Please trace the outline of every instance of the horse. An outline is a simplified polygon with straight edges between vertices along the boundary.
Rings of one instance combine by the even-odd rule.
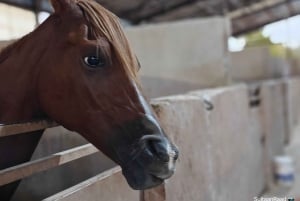
[[[151,188],[161,184],[174,174],[176,161],[179,153],[177,148],[166,135],[149,103],[143,93],[138,77],[139,62],[127,39],[117,16],[116,16],[93,0],[51,0],[54,11],[47,20],[30,33],[1,51],[0,56],[0,123],[8,124],[36,119],[50,118],[64,127],[81,135],[121,167],[122,172],[130,187],[136,190],[141,190]],[[28,161],[37,145],[43,132],[33,132],[29,134],[0,138],[0,169],[2,169]],[[9,200],[20,181],[0,187],[0,194],[1,200]]]

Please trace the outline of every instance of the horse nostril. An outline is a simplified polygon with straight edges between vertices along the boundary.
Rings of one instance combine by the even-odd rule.
[[[145,142],[146,149],[154,156],[155,156],[162,161],[167,163],[168,162],[170,161],[170,153],[169,155],[170,150],[170,146],[168,142],[163,138],[158,136],[153,135],[147,135],[149,136],[144,136],[141,140],[144,144]]]
[[[155,156],[159,158],[161,161],[165,162],[169,162],[170,158],[167,148],[167,145],[163,142],[153,141],[149,141],[148,144],[148,148],[151,153]]]

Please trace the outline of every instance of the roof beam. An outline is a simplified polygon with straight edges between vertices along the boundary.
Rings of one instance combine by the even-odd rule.
[[[254,30],[263,26],[267,24],[300,14],[300,0],[276,0],[277,4],[270,5],[266,6],[260,6],[262,7],[257,6],[257,9],[251,9],[247,10],[246,8],[240,11],[237,11],[230,15],[232,22],[232,35],[238,35]],[[271,1],[274,2],[276,1]]]
[[[242,16],[246,14],[251,14],[251,13],[266,9],[267,8],[274,7],[276,5],[281,4],[287,2],[286,0],[265,0],[257,3],[255,3],[249,6],[243,7],[242,7],[239,9],[233,10],[235,11],[230,12],[229,17],[234,18],[236,18]]]
[[[226,7],[224,4],[220,4],[219,0],[204,0],[200,1],[197,1],[184,5],[172,10],[168,11],[169,12],[159,14],[151,17],[152,18],[144,19],[150,22],[175,21],[173,20],[175,20],[187,18],[200,17],[218,15],[224,15]]]
[[[120,15],[120,16],[125,18],[135,23],[139,23],[147,20],[155,16],[165,13],[167,13],[173,10],[181,7],[187,5],[188,5],[196,2],[200,0],[174,0],[170,1],[164,0],[142,0],[146,2],[142,6],[137,9],[130,10]],[[215,0],[210,0],[213,1],[217,1]]]
[[[167,12],[157,13],[153,16],[147,16],[149,17],[142,19],[146,21],[153,22],[170,21],[179,19],[199,17],[203,17],[220,15],[224,15],[229,12],[236,9],[253,4],[254,3],[264,1],[262,0],[247,0],[242,1],[238,0],[200,0],[196,1],[192,1],[178,7],[172,9]]]

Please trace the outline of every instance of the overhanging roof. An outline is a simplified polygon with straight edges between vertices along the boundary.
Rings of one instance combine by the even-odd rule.
[[[151,23],[166,21],[172,21],[182,19],[200,17],[228,15],[232,20],[232,27],[233,35],[241,34],[275,21],[299,14],[300,14],[300,0],[96,0],[102,5],[118,15],[118,16],[135,24],[152,22]],[[51,5],[50,5],[48,0],[0,0],[2,2],[36,11],[52,11]]]
[[[229,14],[232,20],[232,31],[233,35],[243,34],[244,33],[261,27],[267,24],[300,14],[300,0],[287,0],[289,1],[283,0],[270,0],[265,2],[265,4],[258,4],[245,8],[236,11]]]

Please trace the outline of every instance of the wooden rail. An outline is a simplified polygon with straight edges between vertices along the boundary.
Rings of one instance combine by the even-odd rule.
[[[41,201],[83,201],[81,200],[88,201],[94,201],[97,197],[100,200],[112,200],[116,201],[139,200],[139,191],[134,191],[129,188],[127,183],[123,177],[121,172],[121,168],[118,166],[89,179],[78,184],[63,191],[49,197]],[[114,189],[117,188],[116,183],[118,184],[118,189]]]
[[[98,148],[97,150],[93,145],[89,144],[81,146],[61,152],[52,155],[41,159],[25,163],[24,163],[20,165],[5,169],[0,171],[0,186],[3,185],[7,184],[12,182],[32,175],[36,173],[40,172],[59,166],[75,160],[95,153],[98,152]]]
[[[48,120],[43,120],[39,121],[24,123],[7,125],[1,125],[0,123],[0,138],[3,137],[25,133],[30,132],[42,130],[58,126],[58,124],[52,121]]]
[[[43,201],[78,201],[76,200],[94,201],[97,196],[104,200],[111,200],[113,194],[114,200],[115,201],[139,200],[139,192],[131,190],[128,185],[122,174],[121,167],[116,167],[69,188],[47,198]],[[98,149],[91,144],[85,144],[87,145],[79,146],[74,148],[32,161],[31,161],[15,166],[6,169],[0,170],[0,186],[2,186],[10,183],[33,175],[37,173],[52,169],[73,161],[93,154],[98,152]],[[43,130],[49,128],[60,126],[53,121],[45,120],[32,122],[8,125],[0,125],[0,138],[7,137],[24,133]],[[118,194],[114,194],[116,189],[114,185],[118,184]],[[96,191],[98,195],[94,195]],[[110,186],[110,188],[106,187]]]

